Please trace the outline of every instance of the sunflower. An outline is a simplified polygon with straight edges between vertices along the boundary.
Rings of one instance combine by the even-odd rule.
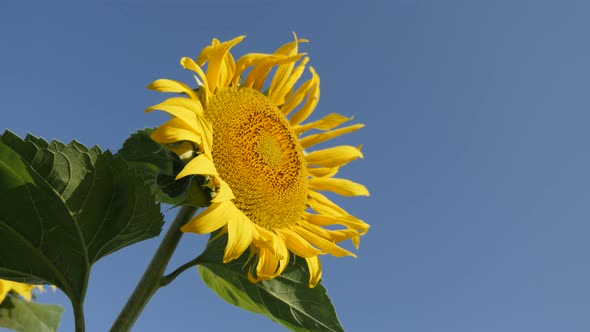
[[[27,300],[27,301],[31,301],[31,296],[32,290],[36,287],[42,290],[42,287],[40,286],[31,285],[2,279],[0,279],[0,303],[2,303],[6,297],[9,292],[13,292],[21,296]]]
[[[182,67],[193,72],[199,88],[194,90],[184,83],[167,79],[158,79],[147,87],[156,91],[183,94],[148,108],[146,112],[162,110],[173,118],[156,129],[151,138],[166,146],[187,163],[176,178],[198,175],[207,180],[205,186],[210,194],[210,205],[180,229],[185,232],[204,234],[220,230],[229,236],[224,253],[224,263],[240,257],[249,247],[251,258],[256,258],[247,275],[252,282],[271,279],[281,274],[288,264],[291,252],[305,259],[310,271],[309,287],[314,287],[321,278],[321,266],[317,255],[330,254],[338,257],[357,256],[336,244],[350,238],[357,249],[360,236],[367,232],[369,225],[348,213],[319,191],[327,191],[346,196],[369,196],[368,190],[362,185],[349,180],[335,177],[340,167],[355,159],[363,157],[359,147],[343,145],[314,151],[307,150],[314,145],[360,129],[362,123],[337,128],[352,118],[333,113],[315,121],[303,123],[315,109],[320,95],[320,78],[310,65],[311,78],[296,87],[297,82],[305,72],[309,58],[298,51],[299,44],[308,41],[294,36],[295,40],[280,47],[273,54],[249,53],[235,61],[230,49],[243,40],[244,35],[221,43],[217,38],[202,50],[196,61],[186,56],[180,60]]]

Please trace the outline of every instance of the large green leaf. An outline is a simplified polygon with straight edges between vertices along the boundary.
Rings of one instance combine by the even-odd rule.
[[[103,152],[97,147],[89,149],[77,142],[66,144],[54,141],[50,143],[29,135],[23,140],[7,130],[0,138],[0,203],[0,278],[32,283],[50,283],[62,289],[75,304],[83,299],[91,266],[99,259],[126,246],[159,235],[163,222],[163,217],[149,189],[122,158],[113,156],[110,152]]]
[[[151,187],[155,194],[158,201],[165,203],[176,205],[182,203],[185,198],[184,196],[190,179],[186,178],[176,181],[174,176],[178,174],[184,165],[173,153],[169,152],[158,143],[152,140],[150,136],[155,129],[147,128],[133,133],[124,143],[122,148],[116,153],[122,156],[130,165],[136,168],[143,177],[146,184]]]
[[[247,261],[248,253],[244,254],[241,258],[226,264],[222,263],[223,252],[228,238],[224,236],[210,242],[200,259],[199,272],[204,282],[222,298],[228,302],[249,311],[262,314],[294,331],[344,331],[339,321],[335,310],[325,288],[321,283],[314,288],[308,288],[309,274],[305,260],[294,256],[291,265],[279,276],[272,280],[262,281],[255,284],[250,282],[247,277],[248,265]]]
[[[17,331],[28,332],[26,331],[47,332],[57,331],[63,311],[63,307],[56,305],[42,304],[26,301],[16,297],[8,296],[0,305],[0,327],[8,328]]]

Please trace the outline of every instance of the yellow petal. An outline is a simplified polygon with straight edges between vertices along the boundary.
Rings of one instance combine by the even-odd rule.
[[[174,97],[170,98],[159,104],[152,106],[145,110],[145,112],[150,112],[154,110],[161,110],[169,114],[174,117],[178,117],[186,121],[185,119],[190,118],[194,119],[196,114],[203,115],[203,110],[202,106],[199,101],[195,101],[191,99],[182,97]]]
[[[310,59],[308,57],[304,57],[297,67],[290,72],[287,77],[285,73],[286,79],[280,76],[279,72],[273,77],[273,81],[269,89],[269,98],[278,106],[283,105],[287,98],[288,94],[293,88],[296,82],[299,80],[303,73],[306,65]],[[282,66],[293,66],[294,64],[288,64]]]
[[[181,64],[184,68],[195,72],[198,76],[203,85],[201,91],[202,95],[202,99],[207,107],[209,98],[211,93],[209,89],[209,83],[205,74],[201,68],[189,57],[183,57],[181,60]]]
[[[164,144],[175,143],[181,141],[190,141],[195,143],[200,144],[202,139],[200,134],[190,127],[187,123],[182,120],[178,118],[174,118],[161,125],[152,133],[151,138],[155,141],[159,143]]]
[[[178,145],[167,145],[166,148],[176,154],[180,159],[184,161],[188,161],[194,158],[198,150],[198,148],[195,144],[194,142],[189,141],[185,141]]]
[[[218,86],[226,87],[230,85],[234,75],[235,74],[236,66],[234,59],[231,53],[229,52],[228,51],[224,59],[224,63],[222,67],[223,69],[224,70],[220,72],[220,75],[218,81]]]
[[[342,225],[358,232],[360,234],[352,234],[355,235],[361,235],[367,232],[370,226],[370,225],[355,217],[350,215],[342,216],[317,215],[315,214],[305,213],[304,216],[305,220],[309,223],[318,226],[323,226]]]
[[[210,233],[226,225],[229,219],[236,217],[235,212],[235,205],[231,202],[227,202],[217,203],[213,203],[205,210],[190,220],[188,223],[181,227],[181,231],[202,234]]]
[[[220,44],[219,40],[217,38],[213,38],[212,41],[211,45],[206,46],[201,52],[198,57],[196,62],[199,66],[203,66],[207,61],[211,52],[214,48]]]
[[[20,295],[28,301],[32,300],[31,299],[31,292],[35,286],[27,284],[16,282],[8,280],[0,279],[0,303],[2,303],[9,291],[13,291]]]
[[[286,116],[297,107],[310,92],[310,91],[314,86],[314,79],[312,78],[299,86],[295,93],[291,94],[284,105],[280,109],[282,113]]]
[[[234,46],[242,41],[246,36],[240,36],[233,39],[214,46],[210,51],[207,57],[208,64],[207,69],[206,76],[209,83],[209,89],[213,94],[218,86],[220,71],[224,70],[225,62],[225,57],[228,51]]]
[[[320,96],[320,78],[316,73],[313,67],[310,66],[309,68],[312,74],[312,78],[314,82],[309,94],[308,94],[306,102],[303,107],[296,112],[289,120],[292,126],[296,126],[307,118],[314,110],[319,100]]]
[[[252,278],[257,281],[260,280],[268,280],[274,278],[280,274],[281,270],[281,261],[269,250],[265,248],[260,248],[258,252],[258,261],[256,267],[256,278]],[[286,265],[284,263],[284,259],[282,265]]]
[[[360,236],[357,236],[352,238],[353,245],[354,245],[356,249],[359,249],[360,241]]]
[[[158,79],[147,86],[147,88],[153,90],[161,92],[184,93],[194,100],[199,100],[197,95],[190,87],[183,83],[174,80],[164,79]]]
[[[321,253],[318,249],[315,248],[311,245],[302,237],[295,232],[285,229],[286,230],[277,229],[276,232],[286,244],[287,248],[298,256],[303,257],[310,257],[315,256]]]
[[[308,183],[310,189],[319,190],[324,190],[331,191],[340,195],[347,196],[369,196],[368,190],[362,185],[346,179],[334,178],[311,178]]]
[[[359,236],[359,234],[356,230],[352,229],[329,230],[313,224],[304,222],[300,224],[300,226],[317,235],[331,242],[336,242],[336,243]]]
[[[232,80],[232,85],[237,85],[238,82],[243,72],[248,68],[255,65],[260,62],[268,58],[274,56],[270,54],[256,53],[250,53],[243,56],[236,62],[234,76]]]
[[[203,116],[197,115],[195,123],[198,127],[198,131],[200,132],[203,139],[202,142],[202,147],[205,154],[211,156],[211,153],[213,145],[213,133],[212,124],[208,121]]]
[[[298,53],[297,52],[298,48],[297,48],[299,43],[305,43],[310,41],[306,39],[298,39],[297,35],[293,32],[294,41],[283,45],[276,50],[274,54],[288,54],[286,55]]]
[[[330,200],[325,196],[317,191],[309,190],[308,193],[309,198],[308,201],[313,209],[315,210],[315,208],[312,204],[316,205],[320,205],[328,209],[331,212],[325,212],[328,214],[338,216],[349,215],[349,213]],[[316,210],[317,212],[324,213]]]
[[[284,102],[284,98],[286,94],[292,87],[302,73],[305,65],[309,60],[307,57],[302,60],[303,66],[300,64],[294,71],[295,62],[291,62],[278,66],[278,67],[269,88],[269,98],[277,105],[282,105]],[[294,35],[295,40],[292,42],[284,45],[277,50],[274,54],[281,54],[289,56],[296,55],[298,52],[298,46],[299,42],[303,42],[306,40],[298,40],[295,34]]]
[[[272,55],[258,62],[256,66],[251,70],[246,79],[245,86],[261,91],[265,80],[272,67],[283,64],[294,62],[300,59],[304,55],[302,54],[292,56],[276,55]]]
[[[235,259],[239,258],[252,242],[253,238],[254,238],[255,228],[253,224],[247,216],[235,206],[234,218],[228,219],[227,223],[228,241],[225,249],[223,261],[226,263]]]
[[[331,177],[338,173],[339,167],[309,167],[307,168],[309,176],[318,177]]]
[[[293,226],[293,230],[295,231],[305,239],[313,245],[321,249],[323,253],[328,253],[333,255],[337,257],[341,257],[348,256],[356,257],[356,255],[345,249],[340,247],[333,242],[329,241],[310,231],[302,227],[298,226]]]
[[[218,184],[219,188],[216,193],[215,197],[210,201],[212,202],[220,202],[229,201],[235,198],[235,197],[231,189],[227,183],[220,178],[215,176],[216,182],[220,183]]]
[[[217,171],[213,162],[211,159],[207,158],[207,155],[202,154],[191,160],[188,164],[185,165],[181,172],[177,175],[176,180],[191,175],[218,175]]]
[[[289,257],[289,251],[284,241],[275,233],[257,225],[256,226],[257,232],[254,240],[253,240],[258,247],[264,247],[271,251],[273,255],[277,256],[277,258],[281,260]]]
[[[300,141],[301,146],[305,149],[311,146],[331,139],[348,133],[353,132],[365,126],[363,124],[357,124],[325,132],[311,135],[301,138]]]
[[[329,167],[334,167],[341,166],[349,162],[358,158],[363,158],[363,155],[358,148],[351,146],[337,146],[326,149],[314,151],[307,154],[305,157],[308,164]]]
[[[319,282],[321,280],[322,274],[322,269],[320,261],[318,256],[314,256],[312,257],[306,258],[306,260],[310,274],[309,285],[310,288],[314,288]]]
[[[305,124],[306,125],[301,125],[294,127],[295,134],[299,134],[305,132],[311,129],[325,130],[329,130],[334,128],[340,125],[345,122],[349,121],[353,119],[353,117],[348,118],[336,113],[332,113],[319,120]]]
[[[31,299],[31,293],[33,289],[36,286],[22,283],[14,282],[13,281],[12,287],[12,291],[16,292],[18,294],[28,301],[32,300]]]
[[[202,150],[206,153],[210,153],[212,148],[212,125],[204,118],[202,106],[199,101],[195,101],[185,98],[170,98],[162,103],[151,107],[146,110],[146,113],[155,109],[159,109],[164,111],[183,120],[190,128],[186,126],[181,126],[188,130],[193,130],[195,133],[203,138],[203,145],[200,140],[194,142],[198,142],[199,146],[204,145]]]

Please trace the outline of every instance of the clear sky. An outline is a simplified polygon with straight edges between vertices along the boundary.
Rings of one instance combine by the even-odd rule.
[[[165,97],[144,87],[154,79],[165,77],[191,82],[192,76],[178,65],[181,56],[195,56],[214,36],[224,40],[246,33],[247,38],[233,53],[270,52],[292,38],[292,31],[312,42],[303,46],[321,77],[322,96],[314,117],[337,111],[367,125],[363,130],[337,140],[338,144],[364,145],[365,159],[351,163],[341,174],[366,185],[371,192],[371,198],[343,198],[337,202],[373,226],[362,239],[358,258],[324,259],[324,282],[347,331],[453,332],[590,331],[590,223],[590,130],[590,3],[586,1],[350,1],[265,1],[259,2],[153,1],[51,1],[39,6],[10,0],[0,3],[0,126],[24,136],[28,131],[46,139],[76,140],[116,151],[129,134],[139,128],[156,126],[167,117],[142,111]],[[155,295],[136,325],[135,331],[278,331],[280,327],[266,318],[228,305],[207,289],[193,268]],[[141,275],[159,240],[154,238],[103,259],[95,264],[85,304],[88,331],[106,331]],[[186,235],[171,265],[175,267],[201,253],[206,236]],[[66,298],[60,293],[39,295],[40,302],[61,303],[66,309],[60,331],[73,330],[72,310]]]

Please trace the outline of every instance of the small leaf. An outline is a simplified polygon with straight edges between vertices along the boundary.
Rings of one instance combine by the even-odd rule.
[[[115,157],[108,151],[103,153],[98,147],[89,149],[76,142],[65,144],[54,141],[50,143],[29,135],[23,140],[7,130],[0,138],[0,200],[2,204],[0,211],[0,278],[30,283],[48,283],[61,288],[75,305],[81,302],[85,292],[91,265],[104,256],[129,245],[159,235],[163,222],[163,217],[149,189],[121,157]]]
[[[48,332],[57,331],[63,311],[63,307],[56,305],[42,304],[26,301],[16,297],[8,296],[0,305],[0,327],[11,329],[17,331],[21,331],[25,332],[29,331]]]
[[[154,192],[158,201],[164,203],[176,205],[182,203],[184,199],[184,195],[188,186],[188,178],[186,178],[176,181],[175,177],[183,167],[183,163],[173,154],[168,151],[158,143],[152,140],[150,136],[156,129],[147,128],[133,133],[124,143],[122,148],[116,153],[121,156],[143,176],[145,182]]]
[[[222,263],[223,252],[227,241],[227,236],[223,236],[211,241],[202,256],[202,262],[199,266],[199,272],[204,282],[222,298],[228,302],[249,311],[262,314],[294,331],[344,331],[337,317],[336,312],[326,291],[321,283],[314,288],[308,288],[309,274],[305,260],[292,255],[291,265],[279,276],[272,280],[262,281],[255,284],[249,281],[247,275],[248,268],[247,263],[248,252],[238,259],[226,264]]]

